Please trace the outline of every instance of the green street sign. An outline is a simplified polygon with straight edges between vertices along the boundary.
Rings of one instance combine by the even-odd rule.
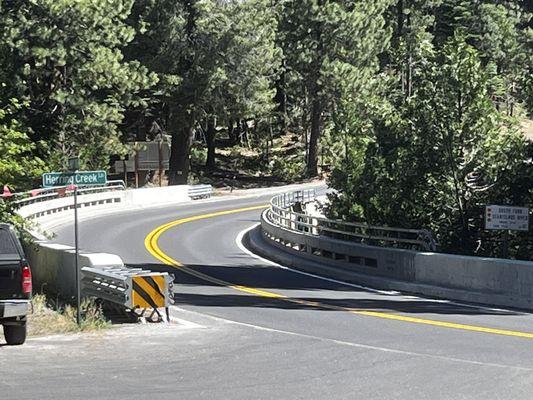
[[[56,172],[43,174],[42,179],[42,183],[43,187],[56,187],[67,186],[73,184],[81,186],[100,185],[106,184],[107,180],[107,173],[104,171],[84,171],[80,172],[64,173]]]

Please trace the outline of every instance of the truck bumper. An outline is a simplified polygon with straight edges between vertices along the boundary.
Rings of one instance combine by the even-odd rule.
[[[5,318],[22,317],[27,315],[29,308],[29,300],[0,300],[0,319]]]

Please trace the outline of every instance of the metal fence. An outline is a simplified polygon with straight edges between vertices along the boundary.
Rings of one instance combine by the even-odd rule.
[[[361,223],[353,223],[313,216],[305,214],[305,205],[315,200],[316,194],[315,189],[310,189],[277,195],[270,201],[270,208],[266,215],[270,222],[291,231],[314,236],[324,236],[342,240],[375,246],[399,248],[428,251],[436,251],[436,243],[430,232],[424,229],[408,229],[380,226],[374,226]]]
[[[188,190],[188,194],[191,199],[199,199],[212,197],[211,196],[213,192],[213,189],[211,185],[191,185]]]

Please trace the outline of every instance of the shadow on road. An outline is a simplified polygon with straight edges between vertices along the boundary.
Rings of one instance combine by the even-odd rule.
[[[351,298],[345,297],[341,298],[323,297],[294,297],[298,303],[281,299],[274,299],[258,296],[245,294],[225,295],[215,294],[211,295],[183,293],[177,292],[175,296],[176,305],[191,305],[207,307],[245,307],[276,308],[292,310],[346,311],[346,309],[362,311],[393,312],[411,314],[471,315],[522,315],[518,312],[461,306],[454,304],[420,300],[371,299],[367,298]],[[315,305],[318,303],[324,307]]]
[[[259,265],[240,266],[188,265],[187,268],[232,284],[281,293],[285,290],[312,291],[312,296],[303,296],[291,297],[304,302],[298,303],[281,299],[269,298],[236,291],[235,294],[221,294],[213,288],[221,286],[199,278],[164,264],[153,264],[133,265],[129,267],[141,267],[155,271],[172,273],[175,277],[175,297],[176,305],[189,305],[209,307],[250,307],[273,308],[301,310],[301,309],[334,311],[336,307],[370,311],[379,311],[418,314],[497,315],[523,315],[518,311],[498,310],[431,301],[415,298],[408,298],[400,294],[378,294],[351,286],[326,281],[294,273],[274,267]],[[318,307],[305,302],[321,303],[326,307]],[[191,289],[197,287],[194,293],[190,293]],[[325,291],[323,295],[319,295],[319,291]]]
[[[247,264],[248,265],[187,265],[188,268],[207,276],[222,280],[235,285],[266,289],[295,290],[324,290],[347,291],[365,291],[355,287],[314,278],[306,276],[271,266]],[[208,286],[221,286],[217,284],[197,277],[182,271],[178,268],[159,263],[151,264],[128,264],[129,267],[149,269],[153,271],[162,272],[168,272],[175,275],[175,283],[181,285]],[[249,261],[249,257],[243,256],[237,256],[232,258],[237,260],[241,258]]]

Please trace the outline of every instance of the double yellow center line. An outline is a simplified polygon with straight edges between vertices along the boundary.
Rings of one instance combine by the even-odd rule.
[[[524,338],[533,339],[533,333],[462,324],[450,322],[412,317],[408,316],[384,312],[362,310],[345,307],[331,305],[313,301],[292,298],[273,292],[240,285],[236,285],[200,272],[186,266],[171,257],[161,250],[158,243],[162,234],[175,227],[184,224],[201,220],[222,216],[263,209],[268,205],[260,205],[251,207],[241,208],[215,212],[184,218],[164,224],[150,232],[145,239],[145,247],[155,258],[166,264],[205,281],[262,297],[274,299],[278,299],[292,303],[322,309],[347,312],[353,314],[411,323],[469,331]]]

